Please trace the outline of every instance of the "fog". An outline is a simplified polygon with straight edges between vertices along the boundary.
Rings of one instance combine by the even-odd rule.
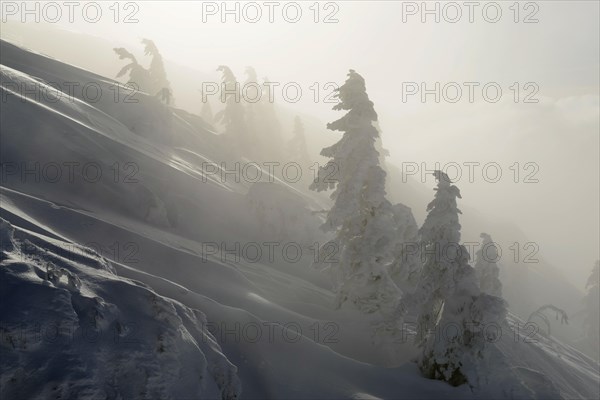
[[[599,73],[599,34],[597,20],[598,2],[542,2],[538,9],[521,10],[521,19],[535,11],[536,23],[514,23],[515,13],[504,3],[502,18],[496,23],[487,22],[481,8],[472,9],[469,23],[469,7],[460,6],[461,18],[452,24],[458,13],[438,3],[439,14],[425,14],[417,2],[417,11],[400,2],[358,2],[321,3],[319,19],[331,21],[314,23],[315,11],[302,2],[302,18],[293,24],[295,8],[285,12],[274,7],[269,23],[269,8],[260,3],[255,7],[240,3],[228,5],[231,15],[218,2],[204,7],[201,2],[147,2],[121,11],[121,20],[130,15],[139,22],[114,24],[111,11],[104,7],[104,17],[92,24],[78,17],[70,24],[66,15],[51,27],[92,35],[130,49],[139,48],[140,38],[152,38],[164,56],[177,99],[187,82],[197,82],[196,76],[173,77],[168,64],[184,65],[212,82],[219,82],[216,66],[228,64],[241,80],[246,66],[253,66],[260,76],[281,84],[273,89],[275,103],[319,118],[323,123],[336,118],[331,106],[329,81],[339,85],[350,67],[363,75],[379,116],[384,146],[391,152],[388,161],[400,167],[406,163],[417,164],[416,178],[433,187],[433,177],[421,177],[422,169],[434,170],[436,161],[448,169],[449,177],[461,173],[458,183],[465,203],[492,219],[512,221],[540,246],[540,252],[565,272],[571,283],[582,289],[594,260],[599,258]],[[51,55],[68,56],[70,61],[80,66],[98,50],[93,48],[57,48],[47,43],[35,50]],[[486,101],[481,87],[490,82],[497,83],[503,91],[498,102]],[[431,91],[439,81],[439,104],[430,92],[422,102],[420,85]],[[323,137],[312,137],[308,139],[320,144],[335,141],[335,135],[322,131]],[[177,105],[193,111],[200,106],[180,96]],[[538,103],[522,103],[536,88],[523,86],[532,81],[538,89],[531,99]],[[499,164],[503,176],[495,183],[496,165],[483,169],[489,163]],[[514,81],[520,86],[519,103],[515,102]],[[460,85],[463,96],[453,104],[456,95],[455,86]],[[472,103],[465,82],[473,82]],[[283,85],[297,83],[284,94]],[[453,83],[446,93],[441,90],[446,83]],[[537,183],[523,182],[529,174]],[[263,16],[252,24],[258,9]],[[494,18],[495,10],[488,10],[489,18]],[[496,98],[492,87],[489,98]],[[417,217],[425,211],[415,209]]]
[[[291,238],[312,243],[332,238],[317,228],[332,208],[330,187],[318,193],[308,189],[310,178],[278,189],[250,182],[202,181],[195,175],[200,161],[296,161],[298,120],[302,120],[308,156],[302,161],[324,165],[330,160],[319,153],[343,136],[325,126],[341,117],[335,92],[355,71],[364,79],[369,99],[374,103],[381,142],[360,160],[378,159],[386,173],[385,188],[399,225],[424,227],[430,212],[426,207],[441,187],[433,172],[441,169],[459,189],[461,243],[481,245],[480,233],[488,232],[504,254],[499,266],[504,295],[513,318],[529,322],[537,310],[551,304],[572,317],[571,326],[552,325],[554,336],[597,359],[598,343],[581,325],[588,278],[600,255],[600,7],[599,1],[479,2],[403,2],[399,1],[241,2],[148,1],[144,2],[76,2],[73,10],[64,3],[3,2],[0,27],[3,50],[3,114],[12,121],[2,125],[3,158],[10,163],[28,159],[61,160],[139,161],[145,186],[63,186],[9,180],[2,171],[2,239],[40,241],[35,235],[112,243],[113,239],[139,246],[142,267],[114,260],[119,278],[139,280],[155,288],[177,315],[191,315],[170,300],[207,313],[209,320],[251,321],[247,315],[295,320],[306,329],[310,322],[330,319],[352,334],[339,344],[326,344],[346,361],[314,351],[348,380],[361,371],[354,363],[400,368],[413,360],[417,350],[404,343],[390,356],[384,346],[374,350],[364,344],[371,340],[356,314],[329,310],[334,293],[328,285],[336,279],[309,265],[237,263],[230,275],[228,262],[198,266],[196,246],[208,242]],[[158,93],[139,91],[140,107],[118,101],[78,102],[62,109],[48,103],[39,109],[22,100],[11,100],[19,78],[42,82],[95,79],[100,86],[133,80],[134,70],[118,73],[129,62],[117,56],[125,51],[145,69],[160,57],[166,76]],[[566,375],[559,392],[575,397],[588,395],[588,382],[597,382],[597,366],[578,353],[574,370],[539,362],[542,376]],[[275,107],[261,109],[261,121],[241,118],[247,137],[226,131],[236,117],[222,112],[231,104],[250,110],[254,103],[243,82],[261,82]],[[239,374],[242,383],[250,381],[248,396],[264,397],[271,385],[254,385],[266,355],[273,347],[263,347]],[[240,390],[235,368],[251,350],[226,348],[218,362],[231,367],[225,398],[236,398]],[[537,350],[508,343],[503,349],[513,366],[533,368],[522,360],[538,360]],[[242,99],[229,104],[219,97],[229,70],[242,86]],[[51,274],[54,285],[67,275],[69,290],[79,290],[92,275],[76,280],[66,268]],[[347,397],[371,385],[383,388],[376,396],[389,397],[386,371],[379,385],[365,376]],[[541,347],[559,359],[571,359],[571,350],[549,341]],[[419,289],[413,281],[399,290],[411,301]],[[292,360],[305,352],[303,345],[284,349]],[[581,370],[585,380],[580,392],[569,390]],[[468,392],[441,392],[434,396],[470,398]],[[81,69],[31,56],[28,49]],[[314,392],[297,392],[297,396],[329,393],[316,382]],[[54,203],[39,210],[29,197]],[[399,376],[406,386],[415,380],[404,369]],[[18,233],[4,234],[7,215]],[[73,142],[67,128],[72,121],[79,123]],[[536,398],[546,398],[541,386],[534,376]],[[273,209],[275,229],[262,224]],[[43,151],[45,140],[53,136],[56,147]],[[255,217],[250,210],[258,203],[264,207]],[[121,301],[120,292],[106,294],[116,302]],[[426,393],[417,380],[413,393]],[[204,115],[207,102],[216,117]],[[132,319],[147,312],[132,309]],[[84,129],[102,133],[100,140]],[[468,250],[474,265],[476,248]],[[195,383],[180,392],[193,393]],[[149,53],[146,38],[156,46]]]

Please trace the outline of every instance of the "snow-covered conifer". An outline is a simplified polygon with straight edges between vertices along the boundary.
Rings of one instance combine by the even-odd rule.
[[[321,155],[331,159],[329,163],[319,168],[317,179],[311,185],[312,190],[320,191],[334,189],[330,197],[334,203],[328,213],[323,228],[336,234],[334,241],[339,247],[338,262],[331,264],[337,275],[336,301],[338,308],[347,302],[365,313],[380,312],[385,316],[393,310],[400,295],[400,290],[389,276],[388,266],[391,261],[391,252],[394,230],[392,220],[394,215],[391,204],[385,197],[385,173],[380,166],[378,153],[374,147],[378,133],[372,122],[377,120],[377,114],[366,92],[365,79],[354,70],[350,70],[347,81],[336,92],[339,102],[332,109],[349,111],[341,118],[327,125],[327,129],[344,132],[342,138],[335,144],[322,150]]]
[[[500,298],[480,292],[474,270],[468,263],[470,256],[464,246],[460,245],[460,225],[458,215],[461,213],[457,206],[457,198],[461,198],[459,189],[454,186],[446,174],[435,170],[434,175],[438,182],[434,199],[427,207],[429,213],[420,231],[422,243],[422,254],[424,262],[417,288],[411,299],[416,305],[418,312],[417,343],[424,349],[417,363],[425,376],[446,381],[453,385],[468,383],[472,386],[479,386],[480,377],[486,373],[480,366],[488,363],[491,356],[489,349],[505,325],[506,303]]]

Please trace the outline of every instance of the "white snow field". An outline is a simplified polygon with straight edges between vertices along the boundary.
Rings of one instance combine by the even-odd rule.
[[[497,346],[510,365],[490,365],[489,382],[475,389],[422,378],[413,360],[419,352],[408,340],[391,348],[373,343],[368,333],[368,320],[347,310],[334,310],[329,276],[314,267],[314,242],[323,243],[328,238],[317,230],[320,220],[316,211],[325,208],[321,196],[281,181],[253,185],[242,180],[222,179],[204,163],[236,162],[226,145],[198,116],[164,106],[154,97],[125,91],[115,81],[1,41],[1,157],[2,161],[0,287],[0,399],[349,399],[477,399],[481,398],[584,399],[600,398],[598,363],[552,337],[522,329],[524,322],[511,314]],[[97,100],[82,100],[81,91],[73,90],[74,98],[52,89],[92,83],[100,94]],[[230,254],[237,244],[249,250],[246,258]],[[269,223],[270,217],[291,221],[282,228]],[[266,242],[279,242],[270,258]],[[296,244],[287,254],[281,251],[286,243]]]

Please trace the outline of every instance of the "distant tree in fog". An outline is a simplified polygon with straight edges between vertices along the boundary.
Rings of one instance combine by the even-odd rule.
[[[262,94],[262,89],[259,84],[257,74],[253,67],[247,66],[245,70],[246,78],[241,87],[241,98],[244,108],[245,126],[248,142],[244,149],[245,155],[249,156],[254,159],[257,159],[265,142],[265,130],[261,123],[262,110],[260,101]]]
[[[282,128],[281,123],[277,114],[274,95],[271,93],[269,88],[275,85],[270,81],[268,77],[263,77],[262,94],[258,103],[259,109],[259,114],[256,121],[258,132],[257,136],[261,144],[261,150],[264,158],[281,160],[284,158],[283,149],[284,145],[282,137]]]
[[[563,310],[551,304],[547,304],[538,308],[538,309],[531,313],[528,319],[528,323],[534,321],[536,317],[541,320],[546,324],[546,331],[549,336],[551,333],[551,326],[549,320],[544,313],[547,309],[548,310],[554,311],[556,316],[556,320],[560,319],[561,324],[568,324],[568,317],[567,313]]]
[[[242,86],[242,97],[247,109],[246,115],[248,122],[253,123],[256,116],[256,108],[261,97],[262,93],[262,89],[259,84],[256,72],[253,67],[249,66],[245,68],[246,79]]]
[[[591,273],[586,284],[587,293],[584,298],[584,321],[583,321],[587,338],[596,345],[596,352],[598,352],[598,346],[600,346],[600,275],[600,261],[596,261]]]
[[[173,99],[171,86],[167,79],[163,61],[161,56],[154,42],[148,39],[143,39],[141,43],[145,46],[144,51],[146,56],[151,56],[152,60],[149,68],[147,69],[140,65],[135,56],[130,52],[123,48],[114,48],[115,53],[119,56],[119,59],[128,59],[132,61],[125,66],[117,73],[117,79],[129,73],[129,78],[128,82],[138,90],[160,97],[166,104],[172,103]]]
[[[287,142],[286,157],[286,161],[292,161],[298,163],[305,169],[310,163],[310,159],[307,148],[305,134],[304,125],[300,117],[296,116],[294,120],[294,125],[291,139]]]
[[[146,56],[151,56],[152,60],[150,66],[149,71],[154,91],[158,92],[167,88],[170,93],[172,98],[172,90],[169,82],[167,78],[162,57],[155,44],[151,39],[143,39],[142,43],[145,47],[144,51]]]
[[[258,103],[261,97],[262,93],[262,89],[258,82],[257,74],[254,68],[250,66],[246,66],[245,73],[247,77],[243,85],[244,99],[248,105],[253,105]]]
[[[149,92],[150,76],[149,71],[139,64],[135,56],[124,48],[115,48],[113,49],[121,60],[126,59],[132,61],[126,65],[117,73],[116,77],[119,78],[129,74],[128,85],[132,86],[136,89],[145,92]]]
[[[486,233],[481,233],[480,237],[482,238],[482,246],[476,253],[475,266],[474,266],[480,288],[482,292],[495,296],[502,297],[502,285],[499,279],[499,269],[496,262],[499,258],[498,254],[498,250],[490,235]]]
[[[249,144],[245,122],[244,109],[241,102],[240,86],[235,76],[229,67],[222,65],[217,68],[217,71],[222,72],[221,101],[224,105],[224,108],[215,114],[215,122],[223,124],[224,130],[224,134],[229,138],[234,140],[233,145],[243,148]]]
[[[166,87],[159,90],[159,92],[155,95],[163,102],[167,105],[171,104],[172,97],[172,93],[170,89]]]

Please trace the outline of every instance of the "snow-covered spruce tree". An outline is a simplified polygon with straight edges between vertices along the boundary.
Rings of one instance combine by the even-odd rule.
[[[496,263],[498,259],[498,250],[490,235],[486,233],[481,233],[480,236],[482,240],[482,246],[476,253],[475,270],[481,291],[488,294],[499,297],[502,297],[502,285],[499,279],[499,269]]]
[[[421,242],[421,254],[423,265],[416,290],[409,299],[418,305],[417,336],[417,344],[422,345],[427,338],[428,332],[434,330],[438,317],[444,301],[452,292],[454,288],[454,276],[457,266],[459,252],[464,255],[463,249],[459,248],[461,226],[457,215],[462,212],[458,209],[456,199],[461,198],[459,189],[451,183],[446,174],[440,171],[435,171],[434,175],[438,182],[434,199],[427,206],[428,215],[419,231]]]
[[[337,91],[336,96],[339,101],[332,109],[349,111],[341,118],[327,125],[327,129],[344,132],[342,138],[335,144],[322,150],[321,155],[331,159],[328,164],[319,168],[317,177],[309,188],[318,191],[334,189],[330,197],[334,202],[326,217],[323,230],[336,232],[334,242],[338,249],[336,262],[330,264],[336,275],[336,308],[348,304],[365,313],[380,313],[384,320],[393,326],[393,311],[401,293],[388,274],[394,230],[392,223],[393,215],[392,207],[385,197],[385,173],[379,165],[379,155],[374,147],[378,133],[372,122],[377,120],[377,115],[367,94],[364,78],[351,69],[347,80]],[[384,321],[385,329],[394,329]]]
[[[587,339],[598,347],[600,342],[600,265],[600,261],[596,261],[595,265],[589,278],[586,284],[587,293],[584,298],[584,326]]]
[[[447,175],[440,171],[435,171],[434,175],[438,182],[434,199],[427,207],[428,214],[424,223],[420,230],[423,261],[424,262],[419,282],[412,298],[418,309],[417,343],[424,349],[418,361],[419,368],[426,377],[443,380],[453,385],[467,383],[477,387],[486,370],[480,367],[489,362],[490,353],[485,350],[496,338],[496,334],[505,326],[506,304],[501,298],[481,293],[478,287],[474,270],[468,263],[470,257],[465,247],[459,244],[460,238],[459,210],[456,203],[457,198],[461,198],[459,189],[453,185]],[[489,329],[492,324],[495,329]]]

